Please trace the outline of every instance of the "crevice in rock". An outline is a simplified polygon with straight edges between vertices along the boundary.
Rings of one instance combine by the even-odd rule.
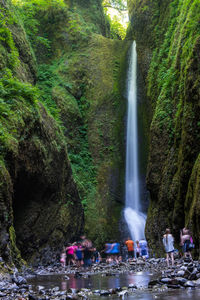
[[[22,169],[18,172],[14,185],[13,192],[13,206],[14,228],[15,228],[17,245],[22,254],[22,257],[27,257],[33,248],[38,247],[37,234],[35,234],[35,230],[40,229],[36,227],[43,225],[42,224],[41,215],[45,214],[45,210],[48,206],[49,201],[53,198],[54,192],[52,188],[42,180],[41,174],[29,174],[26,170]]]

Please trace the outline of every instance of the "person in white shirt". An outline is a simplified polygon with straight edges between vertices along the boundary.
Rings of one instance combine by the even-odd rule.
[[[166,255],[167,266],[169,267],[169,257],[171,257],[172,266],[174,266],[174,239],[171,233],[170,234],[170,229],[167,228],[163,237],[163,244],[165,249]]]

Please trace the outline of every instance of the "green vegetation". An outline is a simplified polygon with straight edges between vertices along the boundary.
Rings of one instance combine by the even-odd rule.
[[[120,0],[103,0],[103,4],[104,8],[109,8],[107,7],[113,8],[119,11],[127,10],[126,2],[128,1]]]
[[[124,38],[124,30],[117,19],[109,25],[109,19],[105,17],[101,1],[21,0],[8,0],[0,5],[1,20],[0,25],[0,71],[1,75],[0,84],[0,172],[3,183],[0,187],[4,202],[0,213],[9,237],[8,245],[12,262],[21,261],[19,249],[29,260],[36,251],[39,256],[48,241],[50,247],[58,247],[56,239],[63,243],[65,233],[73,222],[73,229],[65,238],[70,239],[80,234],[83,222],[82,205],[85,211],[85,233],[98,245],[103,245],[106,239],[118,237],[118,225],[123,197],[124,150],[123,145],[123,118],[126,105],[122,95],[123,91],[124,75],[122,69],[125,64],[126,53],[129,45],[118,40]],[[26,183],[23,196],[19,195],[23,179]],[[18,205],[23,207],[23,220],[17,209]],[[26,197],[29,191],[29,185],[34,190]],[[31,250],[27,253],[23,243]],[[56,222],[49,222],[49,218],[53,218]],[[28,204],[24,198],[29,199]],[[39,204],[37,199],[42,199]],[[37,236],[36,240],[32,235]]]
[[[22,259],[21,254],[19,250],[16,246],[16,239],[15,230],[13,226],[10,226],[9,231],[10,238],[11,244],[11,256],[13,256],[13,260],[14,264],[18,266],[18,267],[22,267],[22,264],[25,264],[25,261]]]
[[[170,143],[172,143],[174,138],[175,129],[178,124],[181,104],[185,95],[187,86],[185,83],[189,77],[190,65],[193,58],[195,49],[199,39],[199,33],[198,26],[199,14],[197,1],[173,1],[170,7],[170,14],[166,17],[170,18],[168,29],[166,33],[161,47],[155,49],[148,77],[149,78],[148,89],[148,95],[153,99],[157,99],[156,103],[152,102],[155,108],[154,121],[157,122],[160,129],[166,129],[170,138]],[[158,37],[160,33],[156,31],[155,33]],[[159,26],[155,29],[159,31]]]
[[[37,94],[36,89],[29,84],[19,81],[16,77],[16,69],[19,64],[19,56],[18,51],[13,40],[12,34],[9,28],[15,21],[15,20],[8,10],[2,9],[0,19],[1,17],[0,28],[1,35],[0,42],[0,48],[1,66],[0,73],[1,77],[0,82],[0,122],[1,126],[0,133],[0,145],[1,154],[2,160],[7,150],[17,152],[17,148],[19,135],[18,128],[21,127],[20,130],[22,130],[24,123],[23,118],[25,118],[24,114],[29,111],[34,114],[36,107]],[[19,102],[21,105],[21,109],[19,109]]]
[[[125,38],[126,34],[128,20],[127,22],[124,21],[125,17],[125,14],[127,14],[127,10],[126,1],[122,0],[114,0],[116,1],[108,0],[104,0],[103,3],[104,11],[107,17],[107,19],[110,25],[110,37],[113,39],[118,39],[122,40]]]
[[[151,203],[147,223],[147,235],[155,250],[158,246],[155,241],[159,240],[165,227],[173,227],[173,233],[178,241],[180,228],[188,225],[196,236],[196,243],[199,243],[197,237],[199,233],[197,224],[199,201],[195,191],[198,185],[198,178],[197,174],[199,163],[198,157],[200,136],[199,123],[199,85],[200,81],[199,70],[200,66],[198,50],[200,41],[200,31],[199,22],[200,12],[199,1],[193,0],[186,0],[164,1],[161,6],[159,1],[139,1],[131,0],[133,14],[133,6],[137,11],[135,24],[140,30],[145,27],[140,23],[146,19],[148,25],[144,32],[144,36],[148,36],[144,44],[144,39],[140,41],[138,33],[136,33],[138,49],[152,49],[153,53],[147,78],[147,93],[152,105],[153,115],[151,126],[151,147],[149,159],[147,182],[151,195]],[[156,224],[162,224],[162,229],[156,230]]]
[[[64,99],[67,95],[67,100],[73,98],[72,89],[81,89],[80,93],[84,93],[85,85],[80,79],[77,84],[75,78],[66,78],[66,73],[73,73],[73,70],[70,70],[84,54],[80,53],[76,54],[77,49],[83,45],[89,38],[92,32],[96,30],[95,25],[86,23],[79,12],[81,8],[77,8],[74,12],[70,11],[63,1],[50,1],[45,4],[45,1],[34,0],[32,1],[13,1],[20,8],[16,7],[23,23],[30,42],[38,60],[43,60],[38,56],[47,54],[48,60],[54,55],[53,50],[56,42],[55,39],[60,38],[59,31],[65,21],[65,28],[66,32],[69,36],[70,45],[66,56],[59,55],[59,59],[53,59],[48,63],[38,65],[37,78],[37,91],[39,91],[39,99],[61,127],[64,133],[66,130],[66,126],[72,127],[75,126],[75,136],[72,128],[68,128],[67,141],[69,145],[68,150],[75,181],[77,183],[83,204],[86,205],[86,197],[88,192],[94,184],[95,180],[94,167],[89,149],[87,137],[87,125],[84,121],[84,115],[88,107],[87,100],[83,95],[78,102],[75,98],[70,109],[74,110],[73,106],[78,104],[78,109],[79,119],[82,119],[79,124],[74,124],[74,120],[68,120],[71,117],[70,111],[67,112],[67,119],[63,121],[65,116],[61,110],[62,103],[58,103],[60,96],[62,102],[63,100],[60,94],[61,89],[64,93]],[[37,49],[43,46],[41,54],[41,49],[37,54]],[[56,28],[48,27],[47,22]],[[67,121],[74,125],[64,124]],[[69,66],[66,66],[66,59]],[[77,88],[78,83],[82,84]],[[75,66],[74,71],[78,71]],[[54,36],[57,32],[58,36]]]

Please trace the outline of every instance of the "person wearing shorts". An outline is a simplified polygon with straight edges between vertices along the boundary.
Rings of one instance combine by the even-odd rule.
[[[171,256],[171,261],[173,267],[174,264],[174,253],[173,255],[174,249],[174,239],[171,233],[170,234],[170,229],[167,228],[163,237],[163,244],[165,249],[166,255],[167,266],[169,267],[169,259]]]
[[[125,245],[127,246],[128,254],[128,258],[134,258],[134,244],[133,240],[130,239],[130,237],[126,240]]]

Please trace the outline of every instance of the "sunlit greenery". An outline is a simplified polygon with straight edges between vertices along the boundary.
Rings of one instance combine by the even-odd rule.
[[[47,9],[49,6],[58,5],[56,4],[64,6],[65,5],[65,1],[63,0],[29,0],[31,1],[27,0],[12,0],[12,3],[16,5],[20,5],[22,6],[27,3],[30,3],[39,5],[44,8]]]
[[[110,25],[110,30],[111,38],[115,39],[119,39],[123,40],[125,37],[128,24],[128,22],[127,1],[123,0],[115,0],[117,1],[109,0],[104,0],[103,3],[104,11],[108,18]]]

